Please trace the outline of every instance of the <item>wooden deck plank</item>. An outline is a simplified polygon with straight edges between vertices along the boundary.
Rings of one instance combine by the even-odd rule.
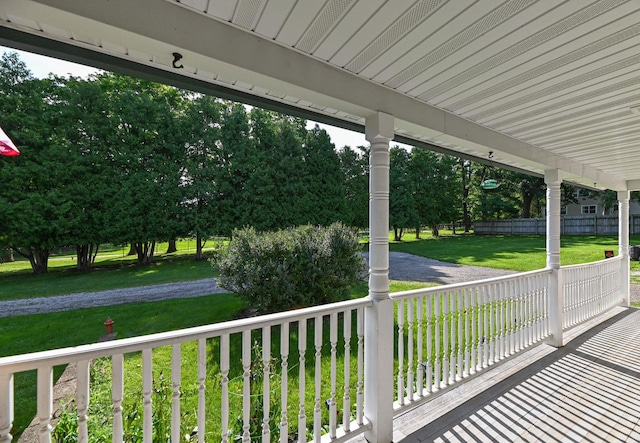
[[[505,364],[489,370],[462,386],[448,392],[428,403],[405,413],[394,421],[395,442],[534,442],[640,442],[640,310],[617,308],[606,316],[567,332],[569,341],[565,347],[557,350],[544,345],[528,350]]]

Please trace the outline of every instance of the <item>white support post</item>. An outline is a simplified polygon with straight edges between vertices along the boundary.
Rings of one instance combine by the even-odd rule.
[[[393,439],[393,359],[388,357],[393,354],[393,341],[394,307],[393,302],[389,297],[389,246],[388,242],[389,228],[389,169],[390,165],[389,144],[394,135],[394,120],[393,116],[379,112],[366,119],[365,135],[371,145],[370,154],[370,201],[369,214],[370,234],[369,257],[369,296],[374,304],[365,310],[365,362],[364,387],[365,395],[364,414],[371,424],[371,428],[365,433],[365,438],[372,443],[390,443]]]
[[[619,207],[618,214],[619,227],[618,232],[619,250],[619,254],[622,258],[621,263],[620,284],[622,300],[621,305],[625,307],[630,307],[630,277],[629,234],[629,207],[630,191],[617,191]]]
[[[5,372],[0,375],[0,443],[10,443],[12,439],[11,431],[13,427],[14,405],[14,374]]]
[[[562,182],[561,173],[558,169],[545,171],[545,182],[547,186],[546,200],[547,210],[546,246],[547,260],[547,266],[552,272],[549,277],[548,308],[550,336],[547,343],[555,347],[563,347],[564,297],[562,279],[562,274],[560,266],[560,232],[561,193],[560,188]]]

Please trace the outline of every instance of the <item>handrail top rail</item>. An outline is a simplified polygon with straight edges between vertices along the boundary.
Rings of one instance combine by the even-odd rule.
[[[467,282],[436,286],[435,287],[418,289],[398,292],[390,294],[390,298],[396,300],[411,298],[419,296],[436,294],[449,291],[461,290],[483,285],[498,283],[506,281],[517,280],[524,277],[533,277],[533,276],[549,274],[553,271],[549,268],[542,269],[531,271],[486,279]]]
[[[610,263],[622,260],[623,256],[619,255],[618,256],[607,258],[593,262],[592,262],[570,265],[561,266],[561,270],[575,269],[579,268],[584,267],[594,266],[607,263]]]
[[[39,368],[43,366],[42,362],[46,361],[46,366],[54,366],[76,361],[90,360],[111,355],[138,352],[144,349],[153,348],[209,338],[272,326],[288,322],[293,322],[338,313],[363,307],[370,306],[373,302],[367,297],[288,311],[188,328],[104,342],[10,356],[0,357],[0,376],[4,373],[10,374]]]

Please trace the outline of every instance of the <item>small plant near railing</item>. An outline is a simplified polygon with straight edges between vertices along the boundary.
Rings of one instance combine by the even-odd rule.
[[[366,275],[364,258],[359,254],[360,250],[358,232],[337,222],[327,227],[312,226],[308,225],[274,232],[260,233],[253,228],[247,228],[235,231],[227,249],[214,262],[220,273],[218,284],[248,300],[258,312],[273,312],[334,302],[348,299],[350,286]]]
[[[262,442],[264,409],[264,400],[263,385],[265,370],[265,363],[263,360],[262,348],[258,343],[254,343],[252,350],[252,359],[250,369],[251,376],[250,387],[250,406],[249,433],[251,442]],[[270,384],[269,401],[269,431],[273,441],[274,439],[279,440],[279,429],[281,418],[281,399],[280,395],[281,383],[281,377],[277,370],[277,365],[278,359],[272,357],[268,364],[268,371]],[[230,428],[229,432],[233,440],[239,441],[242,440],[244,431],[244,421],[243,416],[240,412],[236,417]],[[241,377],[237,379],[239,388],[242,387]],[[242,398],[242,391],[233,394]]]
[[[109,359],[97,359],[91,370],[91,397],[88,414],[89,442],[94,443],[108,443],[112,441],[112,427],[113,419],[110,405],[110,377],[108,373]],[[171,379],[161,371],[153,381],[152,401],[153,407],[152,413],[153,431],[152,442],[157,443],[166,443],[171,441],[171,414],[172,394]],[[141,392],[125,394],[122,405],[123,441],[130,443],[138,443],[143,441],[143,405]],[[78,441],[78,415],[74,399],[62,404],[62,411],[58,422],[52,432],[52,440],[56,443],[69,443]],[[194,411],[183,411],[181,415],[181,430],[194,429],[197,418]],[[187,388],[183,392],[187,397],[193,395],[198,389]]]

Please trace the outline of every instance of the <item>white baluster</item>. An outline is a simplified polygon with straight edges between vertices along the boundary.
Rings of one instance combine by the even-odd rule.
[[[478,342],[478,334],[477,336],[479,318],[477,306],[477,298],[478,292],[477,288],[471,288],[468,293],[469,295],[469,300],[468,304],[470,313],[471,331],[470,350],[470,359],[468,363],[469,370],[469,374],[474,374],[477,370],[480,359],[479,354],[479,350],[480,346]]]
[[[306,376],[305,357],[307,341],[307,321],[304,319],[298,322],[298,340],[299,362],[299,374],[298,378],[299,382],[299,402],[298,425],[298,442],[303,443],[306,441],[306,413],[305,406]]]
[[[329,435],[332,440],[336,437],[337,417],[336,388],[337,390],[337,350],[338,332],[337,313],[332,313],[330,316],[330,361],[331,368],[330,373],[330,396],[328,405],[329,409]]]
[[[503,295],[503,303],[505,311],[504,316],[505,345],[504,352],[504,357],[511,355],[515,345],[515,340],[514,321],[515,317],[514,306],[514,293],[513,282],[503,282],[502,284],[504,292]]]
[[[477,330],[478,350],[477,354],[478,358],[477,363],[477,370],[480,370],[486,366],[487,332],[487,327],[485,323],[488,317],[486,312],[487,306],[485,298],[486,292],[486,287],[483,285],[478,288],[476,295],[477,297],[477,311],[478,313]]]
[[[496,322],[497,342],[496,361],[502,360],[504,356],[504,314],[504,295],[501,284],[499,281],[496,285],[496,302],[497,300],[496,309]]]
[[[343,415],[342,420],[343,428],[346,433],[350,432],[350,420],[351,402],[350,395],[351,377],[350,373],[351,361],[350,349],[352,321],[352,311],[350,310],[344,312],[343,323],[344,353],[344,381],[343,404]]]
[[[244,330],[242,333],[242,354],[243,376],[243,432],[242,439],[243,443],[247,443],[251,441],[250,428],[251,390],[250,392],[251,384],[250,380],[251,376],[251,330]]]
[[[442,357],[444,354],[441,348],[441,324],[443,323],[443,319],[440,314],[441,306],[443,303],[443,293],[438,293],[434,302],[434,316],[435,338],[435,360],[434,379],[435,389],[438,390],[442,387],[442,373],[443,361]],[[444,334],[445,338],[446,334]]]
[[[528,286],[527,301],[527,309],[528,327],[529,333],[528,346],[536,342],[536,317],[535,300],[538,289],[538,277],[537,275],[530,278]]]
[[[88,443],[88,438],[87,416],[90,396],[89,384],[90,380],[90,361],[88,360],[78,361],[76,367],[76,396],[78,420],[78,443]]]
[[[124,384],[124,373],[123,354],[117,354],[112,356],[112,401],[113,423],[113,434],[112,439],[113,443],[122,443],[123,439],[123,430],[122,407]]]
[[[494,364],[496,361],[496,354],[495,350],[496,346],[496,329],[495,325],[496,309],[496,302],[495,304],[496,296],[496,289],[495,284],[492,284],[487,287],[488,295],[487,293],[488,310],[489,320],[487,342],[488,340],[489,352],[488,365]]]
[[[517,322],[518,320],[517,311],[518,284],[517,280],[507,284],[507,290],[511,292],[506,294],[509,310],[508,322],[508,329],[510,337],[508,351],[508,355],[513,355],[516,351],[518,344],[518,333]]]
[[[404,405],[405,390],[404,387],[404,315],[404,300],[400,299],[397,304],[397,309],[398,337],[397,341],[398,357],[397,390],[398,402],[400,405]]]
[[[542,285],[541,278],[540,276],[535,276],[533,282],[533,288],[531,289],[530,300],[531,305],[530,309],[531,321],[532,321],[531,340],[532,343],[538,343],[538,340],[540,340],[541,333],[540,322],[540,310],[538,301],[540,297],[540,295],[544,289]]]
[[[528,286],[527,288],[528,277],[520,282],[520,293],[518,296],[518,302],[517,325],[520,339],[518,349],[523,350],[526,346],[527,337],[528,321],[526,313],[527,300],[527,296]]]
[[[280,355],[281,357],[281,409],[280,432],[280,443],[287,443],[288,439],[288,420],[287,416],[288,410],[288,368],[289,346],[289,323],[287,322],[282,325],[281,330]]]
[[[416,367],[417,379],[416,383],[418,396],[423,398],[424,394],[424,379],[425,373],[423,353],[423,345],[424,341],[423,337],[424,331],[424,305],[425,297],[421,297],[417,299],[417,358]]]
[[[523,286],[524,290],[524,294],[522,296],[522,310],[521,317],[522,319],[521,326],[524,330],[523,337],[523,349],[527,347],[531,344],[531,317],[530,306],[531,288],[534,277],[527,277],[524,281]]]
[[[220,360],[221,382],[221,421],[222,431],[221,435],[222,443],[228,443],[229,439],[229,377],[230,363],[229,352],[230,348],[229,344],[230,340],[229,334],[223,334],[220,339]]]
[[[357,348],[357,388],[356,411],[356,418],[358,426],[362,426],[364,422],[363,408],[364,402],[364,382],[363,378],[364,370],[364,308],[357,308],[357,337],[358,341]]]
[[[206,400],[205,396],[206,384],[206,364],[207,358],[206,343],[206,339],[199,339],[198,342],[198,410],[197,425],[198,429],[197,434],[199,443],[204,443],[204,440],[206,428]]]
[[[526,348],[530,346],[533,341],[533,322],[532,324],[533,317],[531,307],[532,296],[536,278],[535,276],[530,276],[525,281],[525,293],[523,298],[524,302],[523,319],[526,323],[524,339],[524,347]]]
[[[38,399],[37,404],[37,414],[39,422],[38,427],[38,441],[41,443],[47,443],[51,442],[51,429],[52,431],[51,421],[53,394],[53,368],[49,366],[40,368],[37,371],[37,395]]]
[[[451,321],[450,330],[451,343],[450,350],[450,367],[449,380],[450,384],[455,383],[457,371],[457,361],[458,351],[460,343],[457,339],[457,326],[459,322],[459,307],[458,303],[459,297],[459,291],[457,290],[451,292],[449,297],[450,305],[450,317]]]
[[[409,402],[414,401],[414,374],[413,370],[414,366],[414,336],[413,338],[414,330],[414,312],[415,308],[414,299],[412,298],[407,301],[407,324],[408,326],[407,337],[407,397]]]
[[[449,355],[450,351],[449,338],[450,331],[449,324],[449,300],[450,296],[448,292],[446,292],[442,301],[443,308],[442,323],[443,345],[443,353],[442,357],[443,363],[442,378],[442,382],[443,386],[447,386],[449,379]]]
[[[457,293],[457,304],[456,308],[457,320],[458,346],[456,379],[462,379],[463,373],[466,373],[466,367],[462,356],[467,353],[466,344],[467,343],[466,336],[463,340],[463,326],[467,320],[467,315],[465,302],[466,292],[465,290],[459,290]]]
[[[271,355],[271,326],[266,326],[262,328],[262,340],[263,386],[263,409],[262,432],[262,443],[270,443],[270,377]]]
[[[434,294],[427,296],[426,303],[426,314],[427,318],[426,331],[426,340],[427,346],[425,383],[429,394],[432,393],[434,384],[433,379],[433,368],[435,363],[433,356],[433,347],[434,337],[437,333],[434,334],[433,326],[434,326],[433,316]]]
[[[451,328],[450,323],[452,323],[450,316],[450,309],[449,301],[451,297],[451,293],[447,292],[444,295],[442,302],[442,359],[442,382],[444,386],[448,386],[449,382],[451,344]]]
[[[153,373],[152,348],[142,349],[142,380],[143,384],[142,388],[143,398],[143,443],[152,443],[153,435],[152,399],[153,385]]]
[[[321,384],[322,380],[321,367],[322,331],[322,323],[323,319],[322,316],[316,316],[314,323],[314,335],[315,357],[315,396],[314,419],[314,425],[313,429],[314,433],[314,441],[319,442],[321,438],[321,429],[322,425],[321,418]]]
[[[180,404],[181,370],[181,348],[180,344],[174,344],[172,347],[172,367],[171,371],[172,389],[172,416],[171,429],[172,441],[177,442],[181,440],[180,417],[181,419]]]
[[[14,390],[13,373],[4,373],[0,375],[0,443],[10,443],[12,440],[12,436],[10,432],[13,426],[13,406]]]

